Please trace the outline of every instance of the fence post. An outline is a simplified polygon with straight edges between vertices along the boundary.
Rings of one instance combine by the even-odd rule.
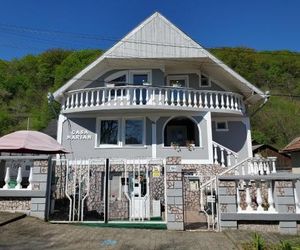
[[[108,190],[109,174],[109,160],[107,157],[105,167],[105,198],[104,205],[105,203],[104,210],[104,223],[108,223],[108,216],[109,218],[108,214],[109,210],[108,212]]]

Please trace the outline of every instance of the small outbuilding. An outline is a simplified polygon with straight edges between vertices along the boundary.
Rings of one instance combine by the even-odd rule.
[[[291,155],[291,161],[292,169],[293,173],[300,173],[300,137],[298,137],[293,140],[284,148],[283,148],[281,152],[288,153]]]
[[[275,157],[277,158],[276,167],[277,171],[291,171],[292,169],[291,160],[291,156],[287,153],[282,152],[278,149],[270,145],[266,144],[260,144],[255,141],[253,141],[252,144],[252,149],[253,155],[257,155],[258,154],[265,158],[270,157]]]

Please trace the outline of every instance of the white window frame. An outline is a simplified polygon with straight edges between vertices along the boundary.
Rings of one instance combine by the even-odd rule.
[[[220,121],[215,121],[215,130],[219,132],[225,132],[229,131],[228,126],[228,121],[222,120],[218,120]],[[226,128],[224,129],[219,129],[218,126],[219,123],[224,123]]]
[[[206,88],[211,87],[211,80],[212,80],[210,76],[206,74],[201,72],[200,74],[199,72],[199,87],[202,88]],[[206,77],[207,77],[208,81],[208,85],[202,85],[202,75]]]
[[[122,120],[122,127],[123,125],[122,134],[122,146],[125,147],[145,147],[146,141],[146,118],[144,117],[124,117]],[[126,120],[142,120],[143,122],[143,133],[142,144],[126,144],[125,141],[126,137],[125,139],[126,131]]]
[[[121,143],[121,119],[114,117],[106,117],[102,118],[98,118],[96,124],[97,128],[96,132],[97,131],[95,138],[96,139],[95,143],[95,147],[98,148],[117,148],[122,146]],[[118,132],[117,137],[118,143],[116,144],[102,144],[100,143],[101,139],[101,121],[106,121],[108,120],[114,120],[118,121]]]
[[[171,86],[170,84],[170,80],[185,80],[186,85],[185,88],[188,88],[189,86],[189,76],[187,75],[168,75],[167,78],[167,86]]]
[[[132,85],[133,83],[133,81],[134,75],[145,74],[146,74],[148,78],[148,82],[146,82],[150,85],[152,85],[152,71],[150,70],[130,70],[129,73],[129,81]]]

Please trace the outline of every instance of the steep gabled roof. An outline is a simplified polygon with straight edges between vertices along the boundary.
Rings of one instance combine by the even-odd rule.
[[[205,58],[218,67],[218,69],[235,80],[238,87],[244,93],[247,98],[255,93],[255,97],[252,102],[254,102],[265,97],[264,93],[226,65],[206,50],[201,46],[159,13],[156,12],[130,32],[122,39],[100,57],[80,72],[54,93],[55,100],[61,96],[73,86],[80,83],[80,79],[96,79],[99,74],[105,67],[103,63],[105,59],[114,58],[151,58],[158,59],[191,58],[195,59]]]

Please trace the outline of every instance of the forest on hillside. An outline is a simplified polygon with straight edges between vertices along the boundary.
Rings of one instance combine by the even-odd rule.
[[[75,51],[59,49],[52,49],[37,55],[28,55],[22,58],[9,61],[0,60],[0,136],[19,129],[26,129],[29,117],[29,128],[39,130],[47,126],[48,122],[55,117],[55,112],[49,106],[47,100],[47,93],[52,92],[61,86],[78,72],[102,54],[102,50],[85,50]],[[252,83],[263,90],[270,91],[271,97],[264,107],[256,113],[257,106],[251,108],[250,112],[253,138],[260,143],[268,143],[280,149],[296,136],[300,136],[300,53],[287,51],[257,51],[246,48],[217,48],[211,49],[212,53]],[[59,113],[59,105],[54,106],[55,111]]]

